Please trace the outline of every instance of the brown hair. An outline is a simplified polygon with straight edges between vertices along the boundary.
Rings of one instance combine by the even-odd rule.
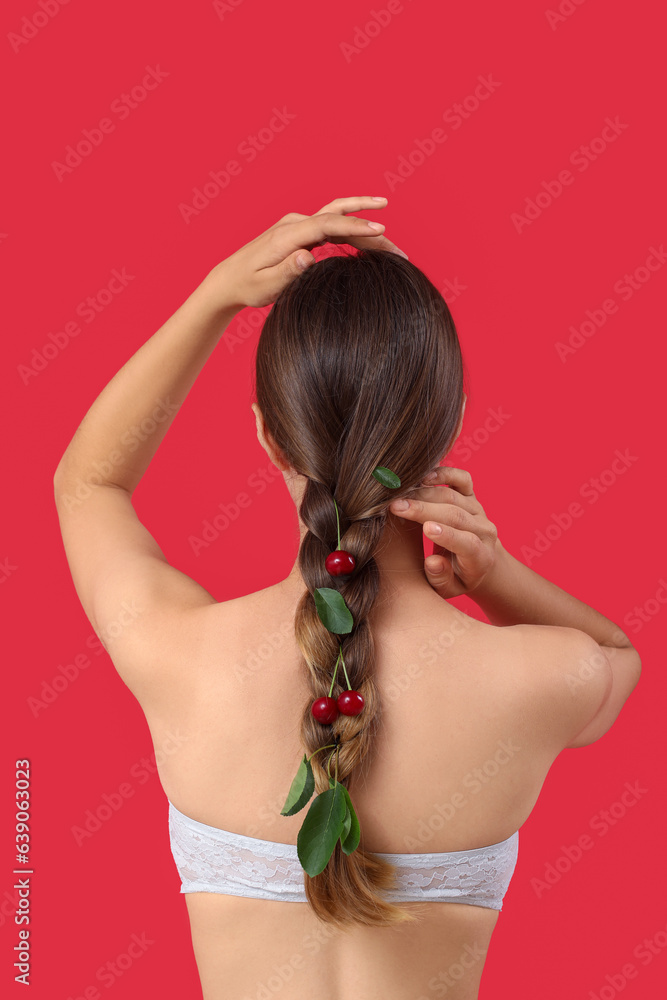
[[[381,718],[381,703],[374,677],[375,653],[369,615],[380,592],[381,579],[374,555],[382,537],[390,501],[408,495],[451,447],[462,409],[464,366],[453,318],[441,293],[414,264],[391,252],[371,249],[318,260],[284,289],[267,316],[257,345],[255,384],[257,402],[269,435],[290,466],[308,480],[298,514],[308,529],[299,550],[298,565],[307,587],[295,615],[295,634],[308,671],[312,698],[304,707],[300,732],[307,755],[339,739],[338,780],[348,788],[354,771],[371,752]],[[325,869],[313,878],[304,871],[306,897],[320,920],[340,927],[353,924],[386,925],[416,918],[384,898],[381,892],[394,886],[395,865],[363,849],[363,823],[359,848],[346,856],[339,840]],[[324,726],[311,715],[312,700],[328,695],[340,641],[351,686],[362,694],[366,705],[358,716],[341,715],[330,725]],[[312,591],[323,586],[339,590],[355,620],[351,633],[338,637],[327,630],[317,612]],[[334,495],[339,508],[341,547],[356,557],[355,571],[345,581],[327,574],[324,560],[338,542]],[[329,787],[326,751],[312,757],[316,795]],[[402,486],[391,491],[371,475],[376,466],[387,467],[399,476]],[[332,698],[347,687],[340,663]]]

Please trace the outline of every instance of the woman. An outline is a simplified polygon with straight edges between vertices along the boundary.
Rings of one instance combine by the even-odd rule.
[[[159,331],[138,350],[98,396],[57,467],[55,491],[65,549],[78,595],[96,632],[106,637],[114,665],[143,708],[157,751],[175,730],[184,736],[158,770],[167,797],[171,845],[185,895],[205,1000],[281,996],[309,1000],[477,997],[485,956],[516,861],[519,829],[533,808],[549,768],[563,748],[587,746],[608,731],[640,676],[640,656],[617,625],[524,566],[505,550],[473,491],[469,473],[440,464],[461,430],[465,400],[462,359],[453,320],[437,288],[372,224],[351,214],[385,206],[386,199],[338,198],[312,216],[291,213],[216,267]],[[272,304],[257,348],[255,415],[259,440],[281,472],[299,513],[300,548],[290,576],[272,587],[221,603],[169,563],[134,511],[130,498],[175,415],[230,321],[242,307]],[[442,599],[468,593],[491,623],[469,617]],[[325,242],[349,244],[360,252],[315,261],[310,249]],[[129,600],[141,610],[126,628],[111,629]],[[278,524],[254,525],[268,543]],[[424,563],[423,534],[436,545]],[[319,825],[311,820],[324,803],[326,815]]]

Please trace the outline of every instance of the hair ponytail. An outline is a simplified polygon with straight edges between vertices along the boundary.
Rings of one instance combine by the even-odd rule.
[[[312,698],[304,708],[300,732],[307,757],[340,739],[339,747],[313,755],[311,760],[316,794],[329,788],[328,760],[337,757],[338,782],[348,788],[358,767],[371,755],[382,716],[381,698],[375,682],[375,647],[369,618],[382,586],[375,554],[386,528],[388,502],[408,495],[445,454],[454,437],[463,404],[463,363],[454,323],[442,295],[419,269],[403,258],[385,251],[365,250],[354,256],[333,256],[316,262],[281,293],[264,323],[256,355],[256,396],[268,433],[290,467],[307,479],[298,514],[307,528],[299,550],[298,566],[306,587],[295,614],[295,637],[304,657]],[[410,911],[385,899],[382,892],[394,888],[395,866],[363,848],[363,823],[359,847],[345,855],[339,839],[323,871],[312,877],[304,871],[305,889],[310,906],[322,921],[343,927],[354,924],[385,925],[416,919]],[[351,687],[364,697],[364,708],[358,716],[340,715],[327,727],[311,716],[312,701],[328,695],[340,645]],[[328,630],[318,615],[313,591],[327,587],[339,590],[355,622],[350,633],[339,637]],[[324,561],[338,543],[335,499],[339,509],[341,547],[356,557],[355,571],[346,579],[329,576]],[[391,496],[371,473],[379,465],[393,470],[402,482]],[[345,688],[339,666],[332,698]]]
[[[325,568],[325,558],[337,545],[336,515],[331,491],[309,478],[300,507],[300,517],[309,530],[304,536],[299,554],[299,569],[308,588],[298,606],[295,618],[295,634],[308,669],[312,697],[305,706],[301,726],[302,741],[313,768],[316,794],[329,788],[329,760],[337,754],[337,778],[348,790],[353,772],[371,751],[381,718],[381,703],[374,676],[375,658],[374,641],[368,618],[380,590],[379,572],[373,554],[382,536],[386,515],[381,513],[354,522],[343,532],[346,515],[341,526],[341,546],[356,558],[354,574],[345,583],[330,577]],[[339,839],[329,861],[321,873],[313,877],[304,872],[306,895],[317,916],[323,921],[341,926],[349,923],[388,924],[415,919],[408,911],[382,899],[379,892],[393,887],[395,866],[363,849],[363,826],[360,846],[349,855],[344,853]],[[328,695],[340,642],[350,685],[364,697],[364,710],[357,716],[339,715],[331,725],[324,726],[313,718],[311,711],[313,700]],[[316,609],[312,592],[318,587],[333,587],[340,592],[355,619],[351,634],[337,638],[322,624]],[[346,687],[340,669],[332,693],[334,699]],[[339,749],[316,755],[316,749],[339,741]]]

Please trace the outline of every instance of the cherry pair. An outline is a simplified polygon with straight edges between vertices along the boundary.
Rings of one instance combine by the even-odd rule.
[[[325,725],[333,723],[337,717],[339,713],[350,716],[356,716],[363,710],[364,704],[363,696],[357,691],[349,689],[341,692],[336,699],[329,697],[323,697],[315,701],[311,708],[312,714],[316,720]]]

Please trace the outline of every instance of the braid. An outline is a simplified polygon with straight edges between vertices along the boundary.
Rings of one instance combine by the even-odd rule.
[[[310,698],[303,712],[300,734],[306,749],[281,814],[292,815],[303,807],[314,784],[322,808],[332,805],[322,824],[319,809],[301,841],[303,855],[315,860],[304,869],[305,892],[312,909],[323,922],[343,926],[357,923],[380,926],[414,919],[415,904],[395,906],[382,894],[395,887],[396,867],[364,848],[364,831],[354,821],[355,769],[371,756],[382,715],[375,679],[375,649],[370,623],[382,582],[375,555],[389,526],[388,500],[405,496],[442,458],[455,442],[463,408],[463,359],[454,322],[441,292],[417,266],[394,254],[371,248],[321,259],[283,288],[264,323],[256,352],[257,403],[271,449],[307,484],[298,511],[306,529],[296,562],[306,587],[296,611],[295,634],[308,674]],[[349,577],[330,575],[324,562],[338,544],[337,509],[340,520],[340,547],[356,559]],[[332,701],[350,687],[364,699],[358,714],[335,713],[328,700],[335,671]],[[319,870],[341,816],[340,799],[344,798],[346,837],[337,841],[323,869]],[[380,467],[395,473],[401,486],[392,497],[374,475]],[[344,611],[353,618],[350,632],[341,636],[327,629]],[[317,717],[334,719],[324,726]]]
[[[374,641],[368,618],[380,591],[379,571],[374,557],[386,520],[386,510],[350,521],[344,509],[340,510],[341,546],[355,557],[355,573],[347,580],[331,577],[325,567],[325,558],[337,545],[337,524],[332,492],[315,479],[308,478],[299,513],[308,530],[300,546],[298,565],[307,588],[298,605],[295,618],[295,635],[308,669],[311,697],[304,709],[301,726],[301,737],[308,757],[323,745],[336,744],[335,748],[312,757],[316,794],[329,788],[329,774],[338,754],[338,781],[349,789],[350,778],[354,771],[371,752],[381,718],[381,703],[374,676],[375,658]],[[383,899],[380,892],[395,887],[395,866],[362,848],[363,837],[358,848],[348,855],[343,852],[339,839],[324,870],[313,878],[304,871],[306,895],[317,916],[325,922],[339,925],[358,923],[385,925],[416,919],[411,913]],[[312,700],[328,695],[339,650],[339,642],[352,689],[359,691],[365,701],[363,711],[357,716],[340,715],[328,727],[318,723],[311,713]],[[339,591],[353,616],[354,624],[351,633],[340,638],[328,631],[317,612],[312,591],[321,587],[330,587]],[[343,672],[339,668],[332,694],[333,699],[346,687]]]

